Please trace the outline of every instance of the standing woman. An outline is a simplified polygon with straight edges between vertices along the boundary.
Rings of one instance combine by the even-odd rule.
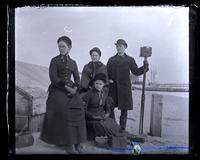
[[[95,76],[97,73],[101,73],[105,74],[107,78],[106,80],[106,84],[108,84],[107,68],[106,67],[101,61],[100,63],[101,53],[101,52],[99,48],[95,47],[91,49],[89,53],[91,57],[92,62],[91,60],[88,64],[87,63],[84,67],[82,72],[81,81],[81,90],[84,91],[88,91],[92,86],[92,81]]]
[[[82,149],[80,143],[86,141],[86,132],[85,115],[84,110],[83,103],[78,94],[77,91],[79,87],[80,79],[76,62],[70,58],[69,53],[72,47],[71,39],[66,36],[61,36],[57,41],[58,46],[60,54],[53,58],[50,63],[49,72],[51,83],[49,87],[49,93],[48,98],[46,104],[46,113],[42,130],[40,137],[40,139],[47,143],[61,146],[65,146],[67,153],[73,153],[82,152]],[[71,79],[72,74],[73,75],[74,83]]]

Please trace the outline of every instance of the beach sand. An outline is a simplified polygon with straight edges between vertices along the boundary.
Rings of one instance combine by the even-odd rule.
[[[139,143],[142,149],[141,154],[188,154],[189,138],[189,101],[188,97],[184,97],[164,94],[163,101],[162,129],[162,136],[160,137],[150,136],[148,135],[150,124],[151,97],[152,92],[146,92],[145,106],[144,123],[144,131],[145,143]],[[38,138],[40,133],[36,132],[37,133],[33,133],[34,139],[35,140],[33,145],[29,147],[21,148],[16,148],[16,154],[65,154],[65,149],[52,145],[47,144],[43,142]],[[133,134],[138,135],[139,131],[140,108],[141,106],[141,91],[137,90],[133,90],[133,97],[134,109],[128,112],[127,130]],[[127,152],[113,150],[109,150],[105,148],[101,148],[97,147],[91,142],[87,142],[83,144],[84,148],[85,154],[121,154],[125,153],[132,154],[131,151],[125,151]],[[116,107],[115,113],[117,120],[119,122],[120,111]],[[176,147],[187,147],[181,149]]]

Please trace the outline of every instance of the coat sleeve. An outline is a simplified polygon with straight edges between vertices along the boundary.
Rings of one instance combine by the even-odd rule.
[[[113,110],[114,104],[113,100],[109,95],[106,100],[106,102],[104,108],[104,109],[106,113],[110,113],[111,111],[112,108]]]
[[[107,66],[107,71],[108,79],[111,79],[112,75],[111,77],[112,74],[111,72],[112,70],[112,64],[110,59],[109,59],[106,66]]]
[[[143,66],[138,68],[138,67],[134,59],[135,58],[130,58],[130,69],[133,74],[137,76],[142,75],[144,72],[144,67]]]
[[[107,69],[106,65],[103,64],[99,69],[98,68],[97,74],[100,73],[102,73],[106,75],[106,84],[104,85],[109,85],[109,81]]]
[[[88,87],[90,80],[89,74],[87,70],[87,66],[84,66],[81,77],[81,85],[80,83],[81,87],[81,88],[88,89]]]
[[[82,97],[82,99],[84,103],[85,114],[86,118],[93,119],[93,117],[92,113],[91,113],[87,110],[90,99],[91,94],[92,93],[88,92]]]
[[[74,67],[73,72],[73,76],[75,84],[75,86],[79,87],[80,83],[80,78],[77,65],[75,61],[74,62]]]
[[[56,60],[53,58],[50,63],[49,70],[49,75],[51,83],[56,86],[60,87],[64,87],[64,82],[62,82],[60,78],[58,76],[58,71],[56,63]]]

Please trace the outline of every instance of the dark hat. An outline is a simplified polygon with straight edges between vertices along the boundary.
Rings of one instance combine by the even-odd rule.
[[[66,36],[62,36],[58,38],[57,43],[60,43],[58,42],[63,41],[70,46],[72,46],[72,42],[70,38]]]
[[[128,46],[125,40],[121,39],[118,39],[116,43],[114,44],[116,45],[121,44],[125,46],[127,49]]]
[[[101,52],[99,48],[95,47],[91,49],[89,53],[91,56],[92,52],[96,51],[94,52],[96,52],[100,55],[98,56],[101,56]]]
[[[96,80],[102,80],[105,84],[106,82],[106,75],[102,73],[97,73],[99,74],[96,74],[93,80],[94,83]]]

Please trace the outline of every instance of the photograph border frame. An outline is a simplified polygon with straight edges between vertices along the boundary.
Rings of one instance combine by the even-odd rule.
[[[190,153],[186,155],[144,155],[134,156],[134,158],[153,158],[158,159],[156,158],[164,159],[175,158],[192,159],[198,157],[198,147],[197,139],[199,139],[197,130],[198,120],[199,120],[198,115],[199,111],[198,104],[198,91],[197,89],[199,77],[198,72],[199,71],[197,66],[198,64],[197,60],[200,56],[196,54],[200,51],[198,45],[199,34],[198,30],[199,26],[197,23],[197,17],[199,17],[199,9],[194,5],[185,5],[186,7],[190,7],[189,12],[189,72],[189,139]],[[102,158],[106,157],[115,158],[131,158],[133,155],[101,155],[97,154],[93,155],[15,155],[15,128],[14,126],[15,122],[15,118],[12,116],[15,115],[15,110],[13,109],[15,106],[15,26],[15,16],[14,9],[17,7],[24,7],[28,4],[15,4],[13,5],[7,5],[8,19],[9,23],[7,27],[8,35],[8,58],[7,60],[8,66],[7,70],[9,75],[8,84],[8,88],[7,97],[8,101],[6,102],[8,111],[7,113],[8,117],[8,143],[9,158],[20,159],[36,159],[40,158],[45,159],[64,159],[69,158],[73,159],[84,158]],[[45,7],[58,6],[58,7],[63,5],[57,4],[54,5],[50,4],[40,4],[42,5],[35,4],[38,6]],[[73,4],[66,4],[64,6],[88,6],[86,5],[79,4],[81,5]],[[27,6],[35,6],[35,5],[29,4]],[[114,6],[122,6],[118,4]],[[153,3],[148,5],[154,5]],[[88,4],[93,6],[93,4]],[[175,5],[171,4],[169,5]]]

